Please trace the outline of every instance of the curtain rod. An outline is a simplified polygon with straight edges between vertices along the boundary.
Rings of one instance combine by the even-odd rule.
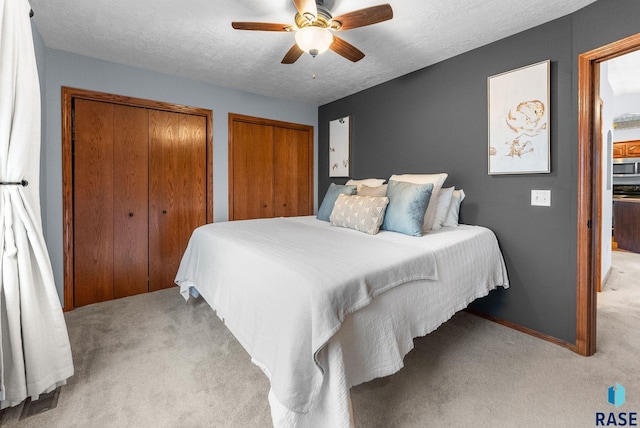
[[[22,180],[18,182],[8,182],[0,181],[0,185],[20,185],[24,187],[28,186],[28,181],[23,179],[24,180]]]

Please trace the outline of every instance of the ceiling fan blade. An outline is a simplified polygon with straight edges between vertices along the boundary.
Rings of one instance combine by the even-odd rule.
[[[333,18],[333,22],[338,22],[342,25],[335,29],[339,30],[346,30],[370,25],[388,20],[393,18],[393,10],[389,4],[381,4],[383,5],[374,6],[358,10]]]
[[[330,44],[330,49],[335,52],[347,59],[353,62],[356,62],[364,58],[365,54],[358,49],[354,46],[340,38],[334,35],[333,37],[334,39],[331,45]]]
[[[299,13],[310,21],[316,20],[317,16],[317,9],[315,0],[294,0],[295,6]]]
[[[283,64],[293,64],[304,52],[299,48],[297,44],[294,44],[291,48],[285,55],[281,62]]]
[[[269,31],[276,31],[278,32],[291,31],[291,25],[287,24],[268,23],[256,22],[232,22],[232,26],[234,29],[241,30]]]

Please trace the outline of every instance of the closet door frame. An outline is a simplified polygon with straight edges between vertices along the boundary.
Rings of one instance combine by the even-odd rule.
[[[61,90],[62,112],[62,144],[63,206],[63,235],[64,299],[64,312],[74,309],[74,275],[73,256],[74,252],[73,243],[74,234],[73,225],[73,159],[72,152],[73,148],[72,133],[73,119],[72,114],[73,100],[78,99],[83,99],[165,111],[182,113],[205,117],[206,121],[206,173],[207,177],[206,190],[206,223],[213,223],[213,112],[207,109],[112,94],[63,86]]]
[[[275,128],[283,128],[304,131],[308,132],[309,144],[308,143],[309,151],[308,158],[309,162],[308,169],[309,173],[308,182],[309,201],[308,202],[308,212],[313,213],[314,203],[314,126],[308,125],[300,124],[238,114],[234,113],[228,113],[228,174],[229,172],[228,187],[229,191],[228,198],[228,211],[229,220],[234,220],[234,147],[233,127],[234,122],[243,122],[274,127]]]

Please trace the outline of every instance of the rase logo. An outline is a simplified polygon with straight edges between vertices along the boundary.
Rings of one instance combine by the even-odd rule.
[[[596,426],[628,426],[633,427],[638,426],[637,421],[637,412],[620,412],[616,413],[612,412],[604,413],[606,412],[596,412]],[[616,409],[625,403],[625,388],[617,383],[609,388],[608,389],[608,403],[615,406]]]

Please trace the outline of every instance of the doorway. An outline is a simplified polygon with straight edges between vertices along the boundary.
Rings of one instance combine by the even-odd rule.
[[[576,352],[585,356],[593,355],[596,350],[596,293],[600,286],[600,263],[599,256],[601,248],[601,220],[599,216],[602,199],[601,190],[602,186],[601,161],[603,155],[597,132],[599,132],[599,101],[600,63],[640,49],[640,33],[579,55],[578,60],[578,199],[577,222],[577,259]]]
[[[600,125],[601,129],[602,166],[601,223],[601,288],[597,291],[602,291],[612,271],[614,251],[619,248],[624,251],[636,248],[638,244],[633,232],[637,215],[634,211],[633,199],[626,202],[626,198],[638,197],[637,192],[640,188],[640,178],[635,175],[635,164],[630,161],[640,155],[640,80],[640,49],[600,63],[600,81],[599,96],[602,104]],[[614,217],[618,218],[620,228],[614,228]]]

